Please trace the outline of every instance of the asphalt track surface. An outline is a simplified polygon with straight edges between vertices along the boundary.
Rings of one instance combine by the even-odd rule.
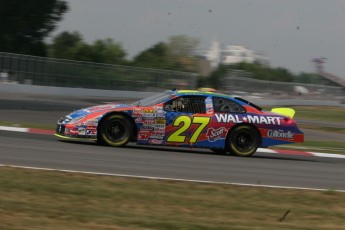
[[[61,170],[70,170],[127,175],[191,180],[278,186],[311,188],[318,189],[345,190],[345,159],[323,158],[310,156],[282,155],[270,153],[256,153],[252,158],[244,158],[221,155],[217,155],[208,150],[139,146],[131,144],[123,148],[115,148],[100,146],[93,142],[68,141],[59,139],[54,136],[24,133],[0,131],[0,164],[56,169]],[[55,122],[62,112],[75,108],[84,107],[94,102],[59,102],[32,100],[14,100],[2,99],[0,106],[1,119],[7,118],[24,122],[30,121],[35,123],[39,121],[46,123]]]
[[[214,154],[208,150],[139,146],[131,144],[123,148],[116,148],[100,146],[93,142],[68,141],[59,139],[54,136],[1,131],[0,136],[0,164],[9,165],[82,171],[102,173],[131,175],[136,176],[153,177],[233,183],[295,187],[300,187],[318,189],[345,190],[345,159],[322,158],[291,155],[281,155],[265,153],[256,153],[252,158],[245,158]]]

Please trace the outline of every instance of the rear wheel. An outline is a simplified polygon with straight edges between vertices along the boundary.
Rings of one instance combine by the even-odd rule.
[[[98,129],[98,135],[97,139],[98,143],[111,146],[118,147],[126,145],[129,141],[132,135],[133,131],[133,129],[130,121],[128,118],[121,114],[113,114],[104,118],[100,124],[100,125]]]
[[[251,126],[243,125],[244,126],[239,126],[234,128],[230,133],[228,138],[227,139],[227,149],[229,150],[230,154],[238,156],[247,157],[253,155],[256,151],[260,143],[260,136],[258,132],[255,128]]]

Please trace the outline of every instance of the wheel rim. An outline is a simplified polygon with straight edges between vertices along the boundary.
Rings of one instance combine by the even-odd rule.
[[[253,147],[253,143],[255,138],[253,134],[250,132],[242,131],[235,135],[234,139],[234,143],[236,148],[237,149],[242,152],[245,152],[251,150]]]
[[[125,136],[126,132],[126,127],[124,123],[120,121],[116,120],[115,121],[111,121],[107,124],[106,129],[106,135],[110,140],[114,142],[122,140]]]

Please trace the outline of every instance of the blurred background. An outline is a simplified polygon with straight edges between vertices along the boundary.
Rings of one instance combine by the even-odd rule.
[[[344,169],[345,139],[345,29],[345,0],[314,1],[310,0],[77,0],[0,0],[0,166],[1,170],[0,229],[64,229],[314,229],[344,229],[344,193],[337,193],[338,188],[344,191]],[[194,89],[205,88],[242,97],[268,110],[274,107],[287,107],[295,109],[297,125],[305,134],[305,143],[281,145],[260,153],[251,159],[237,158],[226,159],[221,155],[201,151],[131,146],[127,148],[106,148],[91,142],[57,140],[52,134],[59,118],[78,109],[113,101],[128,103],[172,88],[181,89]],[[35,171],[4,167],[9,165],[72,170],[63,174],[52,171]],[[203,182],[194,184],[176,181],[153,180],[153,176],[172,178],[197,179]],[[129,175],[149,176],[150,180],[108,177],[109,173]],[[76,170],[99,172],[96,176],[75,174]],[[224,181],[228,185],[210,185],[206,181]],[[232,182],[254,185],[249,187],[229,186]],[[255,186],[270,185],[276,188],[264,189]],[[311,157],[311,153],[328,157]],[[276,189],[287,185],[289,189]],[[305,188],[315,188],[314,193]],[[297,186],[304,190],[293,190]]]
[[[345,33],[341,28],[345,17],[345,3],[341,1],[313,2],[262,0],[257,2],[249,1],[202,0],[170,1],[151,0],[144,2],[139,1],[83,0],[40,0],[34,1],[0,0],[1,25],[0,30],[0,123],[12,125],[28,124],[52,128],[61,114],[80,107],[118,100],[128,102],[168,89],[187,89],[210,88],[229,94],[243,97],[268,109],[274,106],[289,106],[297,109],[296,118],[306,133],[306,140],[343,142],[345,138],[343,109],[345,105],[345,53],[342,49]]]
[[[337,35],[327,32],[341,23],[339,19],[344,18],[344,3],[337,1],[309,4],[292,1],[288,3],[277,3],[267,0],[258,3],[230,1],[219,1],[212,3],[205,1],[184,1],[173,3],[152,0],[150,6],[136,1],[127,2],[103,0],[97,2],[76,0],[22,1],[0,0],[0,13],[2,20],[0,43],[0,68],[2,85],[0,90],[5,91],[11,85],[24,85],[28,93],[31,85],[81,89],[123,90],[132,91],[155,92],[173,88],[182,89],[196,89],[202,87],[210,87],[226,93],[238,95],[256,100],[281,99],[313,100],[312,105],[317,100],[333,101],[332,105],[345,104],[345,70],[342,65],[335,65],[343,57],[334,49],[341,49],[340,42],[345,35],[343,31],[337,30]],[[311,8],[322,10],[318,7],[327,7],[322,9],[325,15],[321,16]],[[12,91],[25,89],[12,86]],[[265,42],[258,30],[265,34]],[[251,24],[241,21],[245,17]],[[281,14],[276,14],[275,9],[279,10]],[[282,39],[280,32],[286,35]]]

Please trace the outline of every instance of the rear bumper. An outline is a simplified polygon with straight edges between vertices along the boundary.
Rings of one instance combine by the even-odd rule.
[[[276,129],[261,129],[260,131],[262,138],[262,147],[266,147],[275,145],[288,144],[299,143],[303,143],[304,141],[304,133],[296,127],[292,128],[294,129],[285,129],[285,130],[280,128]]]

